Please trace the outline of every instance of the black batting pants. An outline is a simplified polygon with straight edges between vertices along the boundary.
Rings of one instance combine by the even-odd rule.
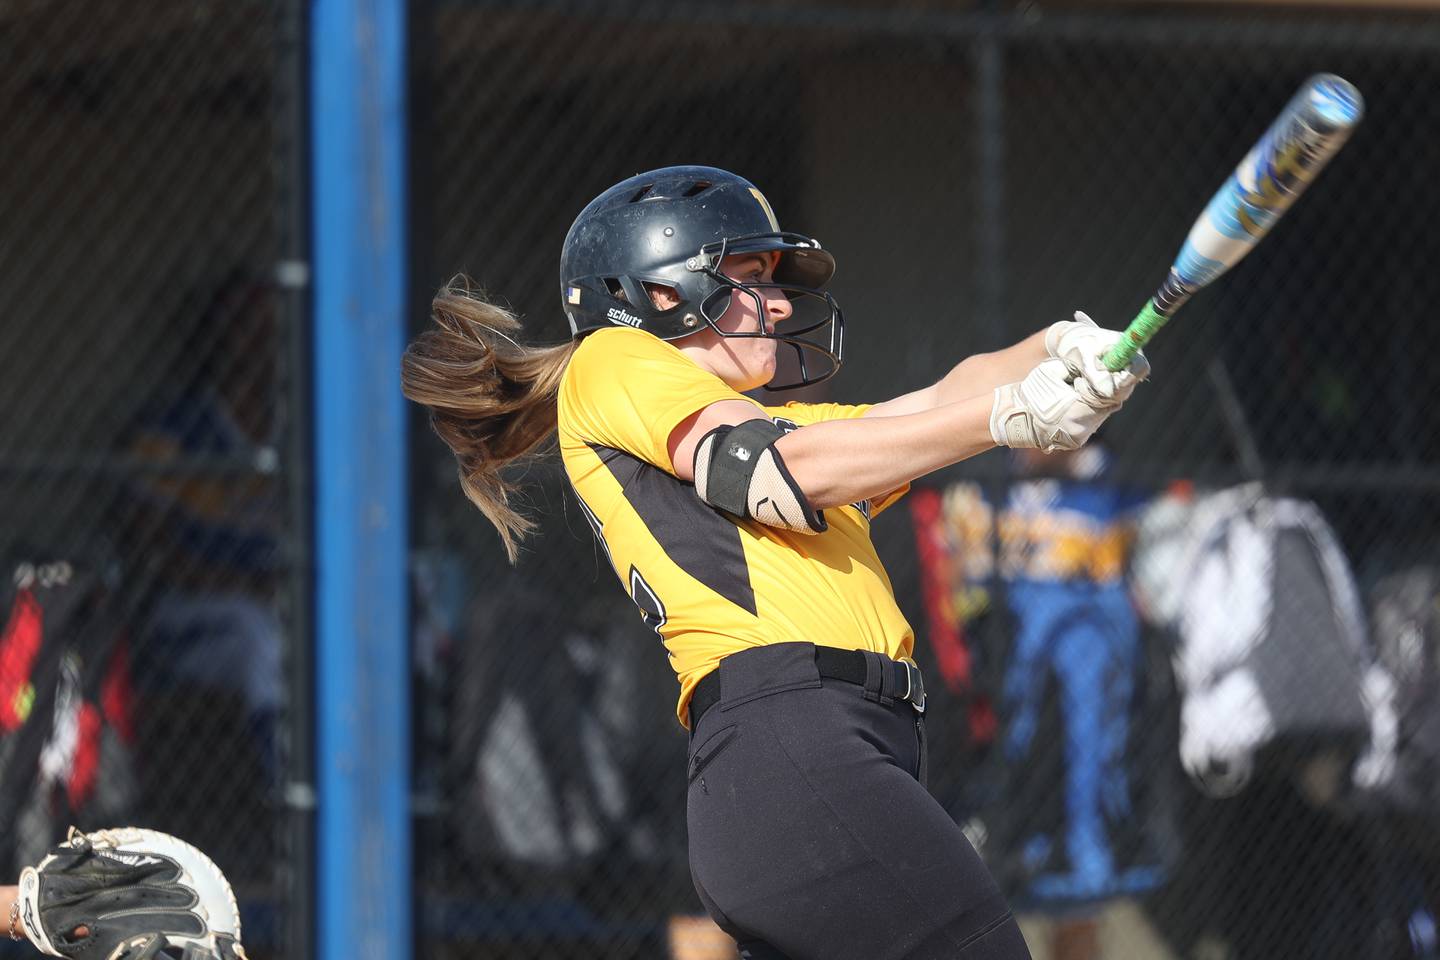
[[[721,700],[703,714],[691,737],[687,807],[690,862],[695,887],[708,912],[739,944],[746,960],[1029,960],[1030,955],[1002,894],[965,836],[925,788],[924,722],[908,702],[894,699],[894,671],[880,669],[880,654],[865,686],[819,677],[812,644],[786,643],[751,649],[720,661]]]

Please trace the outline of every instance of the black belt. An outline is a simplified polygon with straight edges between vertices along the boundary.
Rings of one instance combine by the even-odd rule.
[[[839,680],[864,686],[868,675],[867,658],[864,652],[817,645],[814,652],[819,677]],[[905,692],[897,695],[896,699],[909,702],[919,714],[925,711],[925,695],[922,675],[917,665],[911,660],[893,660],[881,657],[886,667],[894,671],[892,689]],[[693,691],[689,705],[690,729],[694,731],[705,712],[719,701],[721,696],[719,667],[701,679]]]

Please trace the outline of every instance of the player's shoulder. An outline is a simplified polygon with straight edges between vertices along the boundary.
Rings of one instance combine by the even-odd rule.
[[[609,363],[628,358],[669,358],[678,354],[677,350],[671,345],[649,333],[627,327],[614,327],[595,331],[585,336],[577,348],[572,363],[600,364]]]
[[[602,384],[613,376],[619,364],[623,364],[627,357],[641,355],[646,348],[643,339],[656,339],[638,331],[617,328],[597,330],[585,336],[576,347],[562,376],[562,403],[565,392],[578,390],[584,392],[589,386]]]
[[[663,412],[686,408],[681,417],[713,401],[743,398],[713,373],[705,370],[671,344],[644,332],[623,328],[596,330],[579,343],[566,369],[558,398],[562,424],[580,416],[606,417],[613,421],[637,415],[665,417]]]
[[[598,330],[586,336],[576,348],[563,377],[562,391],[587,396],[600,389],[610,392],[622,387],[629,392],[661,392],[693,389],[716,378],[703,370],[671,344],[643,331],[619,327]]]

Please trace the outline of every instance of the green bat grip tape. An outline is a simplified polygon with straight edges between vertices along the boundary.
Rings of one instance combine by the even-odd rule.
[[[1170,318],[1157,312],[1152,298],[1131,322],[1124,332],[1124,338],[1102,356],[1102,361],[1109,371],[1117,372],[1124,368],[1131,360]]]

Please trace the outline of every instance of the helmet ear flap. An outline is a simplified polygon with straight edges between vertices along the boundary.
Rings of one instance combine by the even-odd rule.
[[[658,281],[647,281],[640,284],[647,298],[648,303],[655,309],[662,312],[672,309],[684,301],[683,293],[675,285]]]
[[[653,306],[649,295],[642,284],[633,277],[628,275],[624,275],[613,280],[607,280],[607,286],[614,284],[620,288],[618,294],[613,286],[611,286],[612,295],[638,309],[648,311]]]

